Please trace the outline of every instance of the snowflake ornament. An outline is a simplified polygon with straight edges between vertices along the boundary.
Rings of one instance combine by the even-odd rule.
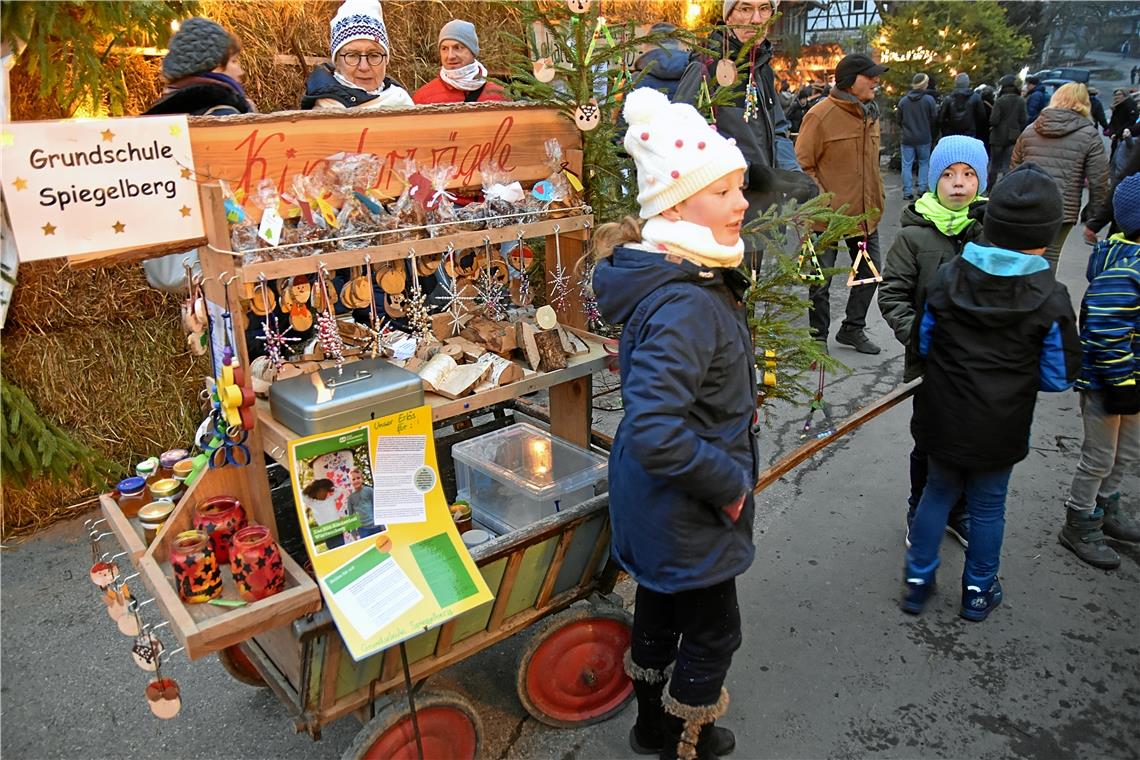
[[[549,280],[550,288],[549,302],[557,312],[562,310],[569,296],[569,289],[571,285],[571,278],[569,272],[562,266],[560,246],[559,225],[554,225],[554,237],[556,258],[555,267]]]
[[[578,282],[578,293],[581,303],[583,312],[589,324],[595,325],[601,322],[601,316],[596,297],[592,289],[592,282],[593,266],[591,265],[586,267]]]
[[[300,337],[286,337],[292,329],[290,325],[283,331],[277,331],[277,319],[275,314],[270,314],[262,321],[262,334],[256,337],[264,343],[266,350],[266,355],[275,371],[279,371],[285,363],[284,356],[289,343],[301,341]]]
[[[507,314],[506,301],[508,297],[507,289],[495,279],[493,271],[489,268],[484,268],[475,283],[476,292],[485,314],[488,318],[496,321],[504,319]]]

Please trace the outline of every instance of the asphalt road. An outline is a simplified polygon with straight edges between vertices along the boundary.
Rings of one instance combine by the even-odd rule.
[[[1063,516],[1063,501],[1079,452],[1081,433],[1075,393],[1041,395],[1029,458],[1015,468],[1010,489],[1002,577],[1007,599],[982,625],[958,619],[955,577],[961,570],[962,552],[949,538],[943,544],[945,587],[920,618],[905,616],[895,606],[901,582],[907,473],[909,402],[830,447],[761,494],[756,525],[757,560],[739,582],[745,637],[727,683],[733,701],[724,723],[738,734],[737,758],[909,757],[1049,758],[1062,757],[1140,758],[1140,546],[1116,544],[1124,565],[1113,573],[1082,565],[1055,541]],[[71,521],[3,552],[0,570],[0,750],[6,760],[61,758],[336,758],[350,743],[359,726],[351,717],[327,727],[320,742],[293,733],[291,719],[270,692],[233,682],[212,657],[190,663],[179,654],[163,671],[181,684],[184,709],[172,722],[152,718],[143,694],[147,678],[131,661],[128,640],[118,634],[85,576],[90,560],[80,521]],[[428,686],[460,689],[477,704],[483,724],[483,757],[573,760],[634,757],[626,744],[633,708],[602,724],[574,730],[552,729],[527,716],[514,692],[516,664],[525,633],[432,678]],[[853,372],[828,381],[827,400],[836,419],[894,388],[903,370],[901,351],[873,306],[869,332],[885,349],[873,358],[832,346]],[[799,444],[803,410],[777,410],[763,439],[770,462]],[[1088,249],[1075,233],[1064,251],[1059,274],[1079,304]],[[891,239],[900,201],[898,177],[888,178],[887,242]],[[838,315],[845,290],[837,281],[833,307]],[[614,426],[614,415],[602,414],[601,427]],[[1140,482],[1128,484],[1135,505]]]

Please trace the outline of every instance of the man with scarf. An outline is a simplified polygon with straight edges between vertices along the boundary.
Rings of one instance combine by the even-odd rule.
[[[753,219],[786,194],[803,201],[819,193],[814,183],[801,171],[790,135],[790,127],[776,90],[774,73],[771,67],[772,45],[766,36],[780,0],[725,0],[721,11],[724,25],[714,30],[706,43],[713,57],[695,50],[672,100],[693,105],[707,118],[711,110],[701,103],[702,80],[706,82],[711,94],[717,90],[717,64],[720,59],[729,59],[737,64],[736,80],[728,88],[732,94],[731,103],[714,108],[715,126],[720,134],[735,139],[748,164],[746,199],[750,202],[747,220]],[[763,243],[751,235],[743,235],[751,267],[758,269],[762,259]]]
[[[441,63],[439,75],[414,93],[413,99],[416,104],[479,102],[507,100],[501,86],[487,80],[488,69],[477,59],[480,48],[475,26],[470,22],[454,18],[443,26],[439,34],[438,47]]]
[[[864,55],[854,54],[841,59],[836,68],[836,84],[827,97],[805,115],[795,147],[800,164],[824,192],[832,193],[831,206],[837,211],[844,207],[849,215],[872,214],[862,225],[863,234],[845,240],[847,249],[854,263],[861,247],[880,272],[880,246],[877,228],[884,206],[884,188],[880,172],[880,114],[875,98],[880,76],[889,69]],[[865,334],[866,314],[875,294],[876,282],[854,285],[848,298],[845,318],[835,338],[837,342],[866,354],[879,354],[880,348]],[[810,288],[809,322],[814,336],[826,346],[831,321],[828,277],[824,283]],[[824,269],[835,266],[838,250],[831,248],[818,255]],[[867,280],[872,276],[865,262],[860,264],[856,280]]]

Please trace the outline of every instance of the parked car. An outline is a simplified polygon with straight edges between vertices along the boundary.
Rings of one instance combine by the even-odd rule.
[[[1054,92],[1062,86],[1075,80],[1071,80],[1060,78],[1054,78],[1050,79],[1042,79],[1039,86],[1042,87],[1047,97],[1051,99]]]
[[[1088,69],[1065,67],[1059,67],[1038,71],[1034,75],[1043,81],[1046,80],[1063,80],[1063,83],[1072,82],[1077,82],[1087,84],[1090,79],[1091,73]]]

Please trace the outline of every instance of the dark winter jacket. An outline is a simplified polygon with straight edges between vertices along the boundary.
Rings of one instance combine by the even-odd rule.
[[[634,65],[635,72],[645,72],[638,82],[638,87],[648,87],[663,92],[670,100],[674,99],[680,80],[689,64],[689,54],[685,51],[665,46],[654,48],[638,57]]]
[[[1089,285],[1081,304],[1080,333],[1083,353],[1081,375],[1076,385],[1079,390],[1097,389],[1129,383],[1140,383],[1140,245],[1121,239],[1110,239],[1097,243],[1089,259],[1086,275]]]
[[[1011,466],[1027,456],[1031,423],[1038,391],[1060,391],[1072,387],[1080,372],[1080,344],[1068,290],[1056,280],[1043,257],[969,243],[962,254],[942,267],[930,289],[920,329],[919,350],[927,359],[924,381],[917,391],[911,427],[917,448],[953,466],[978,470],[995,470]]]
[[[334,67],[327,62],[314,67],[306,82],[306,91],[301,101],[301,108],[306,110],[313,109],[319,100],[327,98],[337,101],[346,108],[357,108],[379,97],[359,88],[346,86],[336,79]],[[390,77],[385,76],[382,91],[392,87],[400,87],[399,83]]]
[[[1027,118],[1030,123],[1048,106],[1048,98],[1042,86],[1038,86],[1026,95]]]
[[[1028,118],[1025,100],[1018,93],[1016,87],[1003,87],[1001,93],[995,102],[990,118],[990,145],[995,148],[1008,146],[1014,144],[1028,122]]]
[[[957,88],[943,99],[937,119],[942,136],[958,134],[985,140],[988,134],[989,119],[980,96],[968,88]]]
[[[1091,117],[1094,123],[1102,130],[1108,129],[1108,123],[1104,106],[1102,102],[1098,96],[1090,96]]]
[[[1064,223],[1075,224],[1080,218],[1082,193],[1087,179],[1089,191],[1089,213],[1095,217],[1110,200],[1108,196],[1109,176],[1108,162],[1101,135],[1089,119],[1076,111],[1057,108],[1046,108],[1035,121],[1026,128],[1017,140],[1010,160],[1010,171],[1023,163],[1034,162],[1044,169],[1056,180],[1064,200]]]
[[[209,76],[202,74],[183,78],[167,85],[160,99],[153,104],[144,114],[151,115],[164,115],[179,114],[222,116],[255,112],[254,108],[237,83],[227,77]]]
[[[900,100],[897,108],[901,132],[901,143],[910,146],[928,145],[933,142],[934,131],[937,126],[938,109],[934,99],[926,90],[912,90]]]
[[[1140,137],[1130,137],[1120,142],[1112,159],[1111,176],[1112,178],[1107,196],[1110,200],[1115,192],[1116,187],[1124,178],[1140,172]],[[1115,222],[1114,213],[1111,202],[1105,202],[1097,212],[1091,215],[1085,223],[1091,229],[1098,232],[1111,223],[1109,234],[1114,234],[1120,231]]]
[[[981,242],[985,201],[977,201],[971,207],[970,216],[976,220],[955,237],[944,235],[932,222],[917,211],[913,203],[904,208],[901,217],[901,229],[887,253],[877,297],[881,313],[905,348],[904,383],[922,375],[925,363],[918,352],[918,336],[917,323],[924,310],[927,293],[940,267],[961,253],[967,242]]]
[[[623,324],[619,357],[624,415],[616,433],[609,463],[609,493],[613,557],[640,584],[664,594],[706,587],[742,574],[753,561],[754,486],[758,467],[757,441],[753,432],[757,390],[751,340],[741,301],[746,281],[736,269],[704,269],[674,256],[623,247],[598,262],[592,281],[603,317],[610,323]],[[722,509],[744,494],[746,503],[736,523]]]
[[[1133,130],[1138,118],[1138,107],[1131,97],[1127,97],[1113,108],[1108,128],[1114,143],[1121,138],[1125,129]]]

